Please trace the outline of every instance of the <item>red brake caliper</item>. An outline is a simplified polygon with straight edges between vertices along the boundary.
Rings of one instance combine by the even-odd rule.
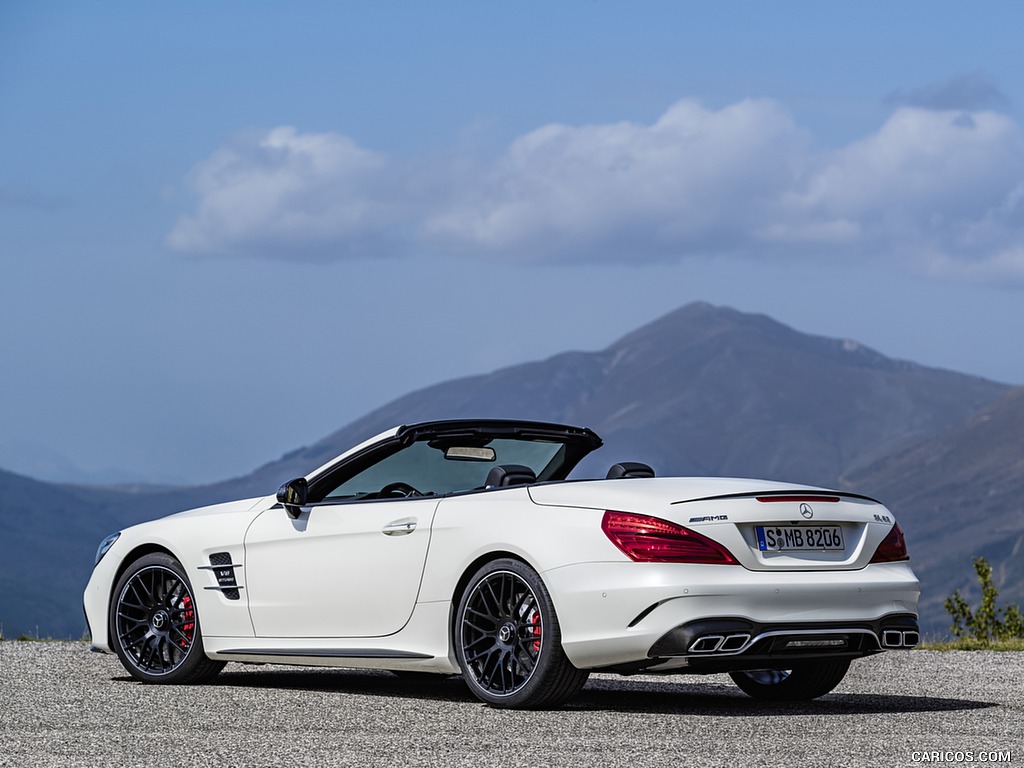
[[[190,645],[194,637],[195,621],[195,614],[190,595],[186,595],[182,600],[181,607],[184,611],[184,622],[181,630],[188,640],[183,639],[180,646],[184,649]]]
[[[535,638],[532,644],[534,653],[539,653],[541,646],[541,641],[540,639],[542,630],[541,625],[541,617],[538,610],[534,609],[529,618],[529,623],[531,626],[531,632],[533,637]]]

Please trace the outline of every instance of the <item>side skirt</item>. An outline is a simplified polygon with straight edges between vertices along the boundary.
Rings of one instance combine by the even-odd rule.
[[[382,649],[311,649],[232,649],[220,650],[216,651],[216,656],[244,656],[306,658],[372,659],[433,659],[430,655],[412,652]]]

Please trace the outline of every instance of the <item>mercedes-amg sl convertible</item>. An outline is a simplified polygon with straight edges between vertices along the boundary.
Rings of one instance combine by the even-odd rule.
[[[559,706],[579,691],[592,671],[628,674],[729,673],[739,687],[756,698],[779,700],[813,699],[834,689],[855,658],[917,645],[919,583],[911,569],[902,530],[882,503],[857,494],[752,479],[656,477],[648,466],[634,462],[613,463],[603,480],[567,480],[579,461],[603,442],[589,429],[527,421],[461,420],[403,425],[368,440],[307,475],[287,482],[273,495],[190,510],[126,529],[103,540],[83,599],[94,648],[115,653],[133,678],[150,683],[196,683],[212,679],[229,661],[371,668],[405,672],[461,674],[474,695],[496,707],[537,708]]]

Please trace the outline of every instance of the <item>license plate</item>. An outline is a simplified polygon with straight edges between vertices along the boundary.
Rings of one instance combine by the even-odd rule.
[[[766,552],[779,551],[835,551],[844,549],[841,526],[756,526],[756,532],[759,549]]]

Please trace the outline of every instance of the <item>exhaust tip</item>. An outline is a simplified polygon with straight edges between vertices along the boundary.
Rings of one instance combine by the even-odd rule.
[[[897,630],[884,630],[882,634],[882,646],[888,648],[898,648],[903,647],[904,639],[904,632]]]
[[[750,634],[734,634],[726,637],[719,650],[723,652],[733,652],[738,651],[744,647],[750,641]]]
[[[882,646],[885,648],[912,648],[918,645],[920,641],[920,635],[917,630],[887,629],[882,631]]]
[[[723,635],[708,635],[699,638],[690,645],[689,652],[694,653],[714,653],[721,647],[725,639]]]

